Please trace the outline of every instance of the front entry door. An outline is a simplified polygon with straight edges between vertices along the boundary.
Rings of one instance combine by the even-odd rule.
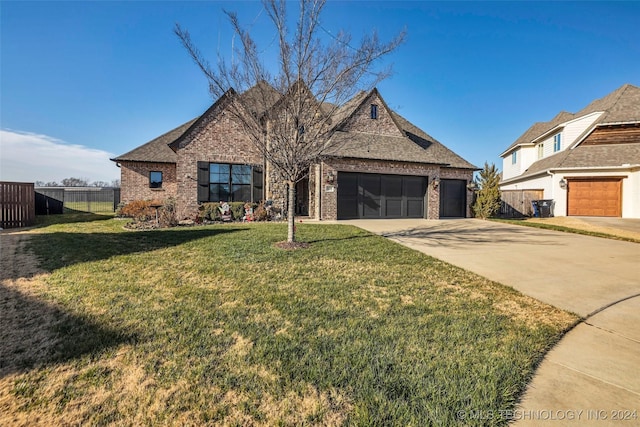
[[[295,201],[295,214],[301,216],[309,216],[309,182],[308,178],[305,178],[296,184]]]

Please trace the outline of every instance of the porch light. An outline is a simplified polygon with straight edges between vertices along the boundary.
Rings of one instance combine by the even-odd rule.
[[[433,180],[432,182],[432,186],[435,190],[436,189],[439,187],[440,179],[437,175]]]
[[[563,177],[559,182],[560,188],[562,189],[566,189],[567,187],[567,182]]]
[[[470,181],[467,185],[467,189],[470,191],[474,191],[478,189],[477,183],[474,181]]]

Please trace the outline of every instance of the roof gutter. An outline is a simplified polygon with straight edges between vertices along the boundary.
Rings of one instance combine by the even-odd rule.
[[[625,164],[617,166],[609,166],[587,167],[572,167],[560,168],[548,169],[551,171],[557,172],[578,171],[582,170],[593,171],[619,170],[640,169],[640,164]]]
[[[514,151],[522,147],[527,146],[535,146],[535,143],[531,142],[527,142],[525,143],[521,143],[509,148],[499,155],[502,157],[509,154]]]
[[[502,181],[498,184],[503,185],[510,184],[528,180],[535,177],[546,174],[552,176],[558,172],[592,171],[625,170],[640,170],[640,164],[624,164],[619,166],[610,166],[588,167],[576,167],[554,168],[550,168],[525,176],[522,175]]]

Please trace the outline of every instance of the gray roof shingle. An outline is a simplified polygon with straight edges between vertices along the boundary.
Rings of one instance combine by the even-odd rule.
[[[626,84],[602,98],[595,100],[578,112],[574,114],[566,112],[561,112],[549,122],[540,122],[536,123],[532,126],[503,152],[503,154],[522,144],[529,144],[555,127],[573,119],[578,118],[596,112],[604,112],[594,123],[593,126],[585,131],[577,140],[579,142],[596,126],[606,124],[636,122],[640,121],[640,88],[630,84]]]
[[[624,144],[576,145],[553,155],[536,161],[523,173],[506,181],[520,180],[549,171],[565,168],[580,168],[617,167],[628,164],[636,165],[640,163],[640,143],[628,143]],[[640,122],[640,88],[626,83],[615,91],[600,99],[595,100],[572,117],[579,117],[596,112],[604,112],[593,125],[577,138],[577,144],[581,142],[598,126],[626,123]],[[520,141],[524,136],[529,134],[533,135],[538,130],[547,127],[546,131],[541,132],[530,139],[534,139],[556,126],[548,127],[549,122],[532,131],[539,124],[535,124],[520,138],[516,142]],[[513,143],[510,149],[517,144]]]
[[[436,164],[448,167],[467,169],[479,169],[447,148],[438,141],[396,113],[391,111],[394,121],[405,136],[376,135],[368,133],[336,131],[331,138],[330,145],[334,147],[328,154],[334,156],[368,159]],[[112,159],[114,161],[138,161],[172,163],[177,162],[177,154],[168,146],[175,144],[197,120],[206,115],[213,107],[202,115],[129,152]],[[240,99],[251,106],[254,99],[256,105],[274,105],[281,96],[275,89],[262,86],[252,88],[242,94]],[[336,111],[333,125],[337,127],[350,117],[369,94],[365,92],[360,92]],[[264,113],[262,106],[256,108],[255,114],[259,116]]]
[[[394,118],[406,136],[395,136],[358,132],[350,132],[338,131],[334,133],[329,143],[332,148],[328,150],[327,155],[331,156],[352,158],[409,162],[435,164],[449,167],[467,169],[479,169],[447,148],[438,141],[393,111]]]
[[[583,168],[618,167],[625,165],[640,165],[640,143],[627,143],[625,144],[587,145],[581,145],[573,149],[568,149],[545,158],[541,159],[534,163],[522,174],[505,181],[506,182],[519,180],[540,174],[546,172],[560,169]]]
[[[181,136],[198,118],[193,119],[162,135],[126,153],[112,159],[112,161],[138,161],[164,163],[176,163],[177,159],[177,155],[168,145]]]

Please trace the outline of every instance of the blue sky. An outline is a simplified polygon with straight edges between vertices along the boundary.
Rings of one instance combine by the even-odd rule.
[[[119,169],[107,158],[122,154],[203,113],[213,101],[208,94],[206,80],[190,59],[172,31],[176,21],[189,30],[202,51],[212,59],[231,50],[230,31],[221,9],[235,10],[266,48],[275,35],[259,2],[199,2],[148,1],[60,2],[0,1],[0,180],[50,181],[72,176],[107,181],[119,178]],[[377,86],[389,106],[466,159],[480,167],[486,161],[501,167],[499,154],[536,121],[547,121],[562,110],[574,112],[628,82],[640,87],[640,2],[463,2],[329,1],[322,18],[323,28],[332,33],[344,28],[357,38],[375,28],[384,40],[407,28],[407,40],[384,64],[393,64],[394,76]]]

